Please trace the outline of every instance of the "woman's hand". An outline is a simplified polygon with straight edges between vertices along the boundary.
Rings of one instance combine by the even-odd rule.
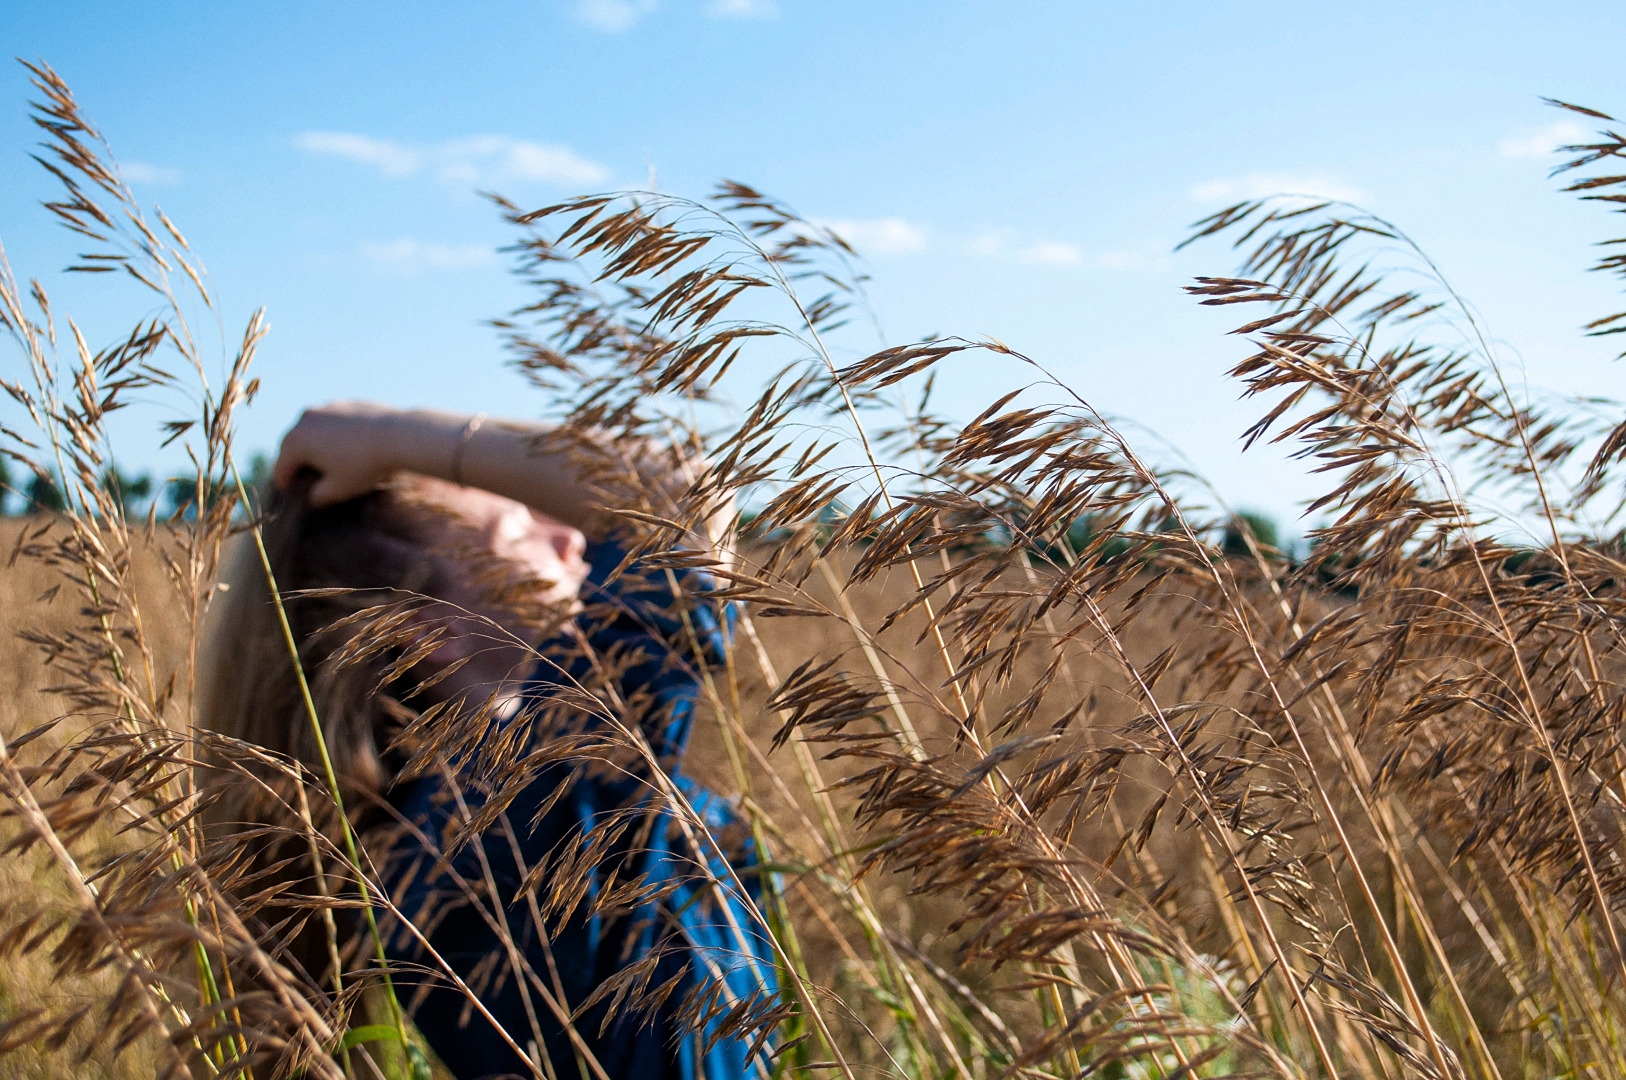
[[[406,471],[503,495],[594,536],[614,519],[605,513],[604,494],[582,482],[580,464],[569,450],[549,449],[541,443],[550,428],[544,424],[430,410],[402,410],[374,403],[351,401],[306,410],[283,440],[273,474],[274,485],[284,489],[304,467],[321,474],[310,493],[311,506],[324,506],[368,494],[393,471]],[[650,504],[655,512],[669,517],[676,512],[672,504],[689,480],[672,455],[642,441],[623,445],[608,444],[622,459],[628,477],[638,477],[626,505]],[[699,548],[714,546],[726,562],[732,558],[721,542],[733,517],[732,503],[724,503],[699,527],[689,542]]]
[[[369,493],[392,470],[410,467],[430,449],[446,455],[444,447],[414,447],[413,442],[445,442],[444,425],[413,424],[413,414],[373,403],[352,401],[334,403],[306,410],[283,438],[273,473],[275,487],[286,488],[302,468],[310,468],[321,475],[310,494],[312,506],[325,506]]]

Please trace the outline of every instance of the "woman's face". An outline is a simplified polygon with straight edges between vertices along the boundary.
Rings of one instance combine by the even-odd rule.
[[[423,663],[431,669],[443,669],[458,659],[466,663],[431,689],[433,698],[480,694],[511,695],[534,663],[532,648],[549,620],[572,611],[589,568],[584,559],[586,541],[581,531],[515,501],[487,491],[415,476],[400,498],[422,513],[421,536],[434,564],[433,597],[445,603],[425,608],[418,617],[424,627],[444,630],[443,640]]]

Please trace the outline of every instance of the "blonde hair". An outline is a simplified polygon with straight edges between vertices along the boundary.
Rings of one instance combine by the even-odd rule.
[[[382,800],[405,761],[387,748],[392,734],[410,713],[385,684],[404,650],[367,617],[368,610],[436,589],[435,565],[421,534],[421,522],[391,489],[330,507],[310,508],[308,482],[298,482],[283,492],[266,492],[262,537],[353,827],[365,831],[391,822]],[[322,933],[297,897],[319,893],[306,829],[313,826],[336,843],[340,832],[332,802],[303,799],[287,766],[267,763],[263,750],[290,760],[321,779],[320,754],[269,583],[252,535],[244,531],[223,555],[218,592],[209,612],[198,670],[197,727],[218,736],[205,756],[224,766],[215,771],[205,818],[222,841],[235,832],[245,845],[239,889],[251,910],[263,904],[294,907],[266,917],[273,926],[292,914],[282,954],[319,982],[332,960]],[[360,923],[344,916],[346,938]],[[300,808],[308,805],[312,820],[307,826]]]
[[[421,538],[420,524],[387,489],[331,507],[310,508],[308,482],[269,495],[261,533],[335,769],[343,786],[367,794],[385,791],[399,767],[386,747],[403,708],[381,685],[401,648],[365,637],[376,625],[363,616],[367,611],[434,588],[434,562]],[[265,570],[252,536],[244,531],[223,558],[219,592],[211,606],[198,668],[197,720],[200,728],[268,750],[320,772],[319,751]]]

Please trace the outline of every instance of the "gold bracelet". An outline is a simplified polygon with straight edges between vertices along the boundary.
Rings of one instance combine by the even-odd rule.
[[[453,452],[449,479],[456,484],[463,485],[462,466],[466,446],[483,425],[487,417],[486,413],[482,412],[474,415],[467,421],[459,435],[458,440]]]

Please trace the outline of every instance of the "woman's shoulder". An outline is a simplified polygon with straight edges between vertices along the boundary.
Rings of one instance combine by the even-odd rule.
[[[684,549],[676,548],[657,553],[646,552],[630,553],[627,545],[615,538],[590,541],[583,556],[591,568],[581,590],[584,618],[635,623],[652,632],[669,635],[697,622],[708,632],[718,623],[717,604],[711,595],[719,588],[716,579]]]

